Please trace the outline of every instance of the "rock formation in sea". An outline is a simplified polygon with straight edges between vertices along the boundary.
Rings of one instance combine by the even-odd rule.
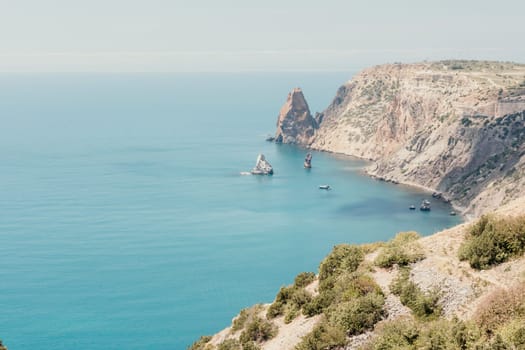
[[[313,118],[307,110],[305,98],[294,89],[279,116],[276,136],[282,142],[296,144],[314,149],[347,154],[375,161],[366,171],[371,175],[384,180],[418,185],[441,192],[465,213],[476,215],[485,210],[493,209],[525,194],[525,65],[503,62],[471,61],[442,61],[413,64],[387,64],[366,69],[342,86],[327,109]]]
[[[304,145],[308,145],[311,141],[318,126],[317,122],[312,116],[302,91],[300,88],[294,88],[288,95],[287,101],[285,103],[281,108],[277,122],[277,129],[274,140],[279,143],[286,143]]]
[[[254,168],[251,170],[251,174],[256,175],[273,175],[273,168],[270,163],[266,160],[264,155],[263,154],[259,154],[257,158],[256,164]]]
[[[304,168],[310,169],[312,167],[311,163],[312,159],[312,155],[311,153],[307,153],[307,154],[304,161]]]

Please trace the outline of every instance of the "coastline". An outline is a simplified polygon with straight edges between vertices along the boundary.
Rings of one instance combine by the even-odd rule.
[[[436,189],[432,188],[413,182],[396,179],[387,179],[371,173],[366,169],[378,163],[375,160],[358,156],[357,155],[341,152],[336,152],[318,148],[308,146],[294,145],[307,150],[311,150],[343,156],[352,158],[356,160],[366,161],[368,164],[362,167],[360,171],[362,174],[378,181],[382,181],[391,183],[395,185],[399,185],[422,190],[431,194],[439,191]],[[467,208],[459,205],[453,201],[444,196],[442,196],[440,200],[451,205],[452,209],[462,218],[464,222],[469,222],[475,218],[475,215],[466,213]]]

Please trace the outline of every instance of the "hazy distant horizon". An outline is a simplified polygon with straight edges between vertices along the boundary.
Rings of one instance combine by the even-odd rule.
[[[444,0],[437,3],[425,3],[412,0],[378,0],[365,2],[357,1],[329,0],[322,3],[293,0],[284,3],[274,0],[253,4],[238,0],[216,2],[209,0],[188,4],[180,0],[135,0],[95,0],[88,2],[60,0],[41,1],[33,0],[19,0],[15,2],[0,1],[4,5],[0,14],[0,72],[189,72],[342,71],[355,70],[380,63],[431,61],[445,59],[469,59],[525,62],[525,49],[520,44],[524,37],[523,16],[525,4],[517,0],[487,1],[461,1]]]

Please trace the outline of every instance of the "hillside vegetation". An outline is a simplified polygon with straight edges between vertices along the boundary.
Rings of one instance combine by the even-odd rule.
[[[299,274],[292,285],[281,288],[272,304],[258,305],[241,311],[230,327],[213,336],[200,338],[190,349],[195,350],[259,349],[263,350],[382,349],[525,349],[525,259],[522,248],[525,199],[521,199],[490,215],[422,239],[414,232],[400,233],[389,242],[361,245],[340,244],[319,265],[318,275],[308,272]],[[486,261],[487,265],[472,265],[465,252],[475,252],[474,261]],[[477,238],[488,232],[491,238],[488,242]],[[483,257],[498,257],[495,261]]]

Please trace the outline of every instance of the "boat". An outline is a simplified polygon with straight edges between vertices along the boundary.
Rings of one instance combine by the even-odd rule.
[[[304,168],[309,169],[312,167],[311,164],[312,157],[311,153],[307,153],[307,154],[304,161]]]
[[[430,201],[426,200],[423,200],[420,206],[420,210],[423,211],[430,211],[431,209]]]
[[[415,210],[416,209],[415,205],[410,205],[409,209],[411,210]]]
[[[458,214],[454,211],[451,211],[450,214],[451,216],[455,216]]]
[[[319,189],[329,190],[331,189],[330,185],[321,185],[320,184]]]

